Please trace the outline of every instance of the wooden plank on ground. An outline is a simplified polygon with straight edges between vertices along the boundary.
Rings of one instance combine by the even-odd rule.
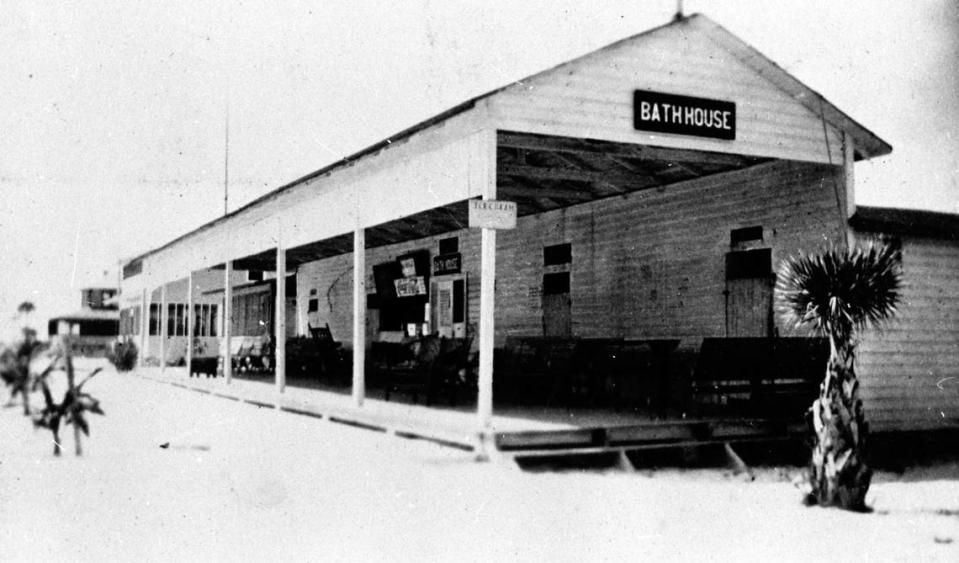
[[[712,434],[709,422],[693,422],[660,423],[653,425],[637,425],[609,428],[607,432],[610,445],[644,444],[658,442],[670,442],[709,439]]]
[[[606,444],[606,438],[604,429],[578,428],[574,429],[537,431],[509,432],[497,433],[494,439],[497,449],[504,451],[528,449],[557,449],[561,448],[602,446]]]

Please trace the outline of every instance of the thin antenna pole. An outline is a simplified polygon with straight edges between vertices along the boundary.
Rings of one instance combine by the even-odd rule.
[[[676,4],[677,8],[676,12],[674,16],[674,20],[677,21],[684,19],[683,6],[683,0],[676,0]]]
[[[229,163],[229,106],[227,103],[225,114],[225,152],[224,175],[224,215],[228,215],[228,203]]]

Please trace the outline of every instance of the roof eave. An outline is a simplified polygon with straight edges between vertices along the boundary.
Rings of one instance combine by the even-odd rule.
[[[829,102],[822,94],[806,85],[776,63],[723,27],[706,16],[696,13],[683,20],[701,31],[714,42],[734,55],[743,63],[771,82],[814,113],[821,116],[839,130],[850,132],[855,144],[857,161],[891,154],[893,147],[874,133]]]

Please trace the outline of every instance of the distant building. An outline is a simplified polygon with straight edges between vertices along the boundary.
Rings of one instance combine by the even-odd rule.
[[[50,337],[70,335],[74,337],[73,341],[74,351],[79,355],[97,357],[105,355],[109,347],[119,334],[119,313],[117,300],[118,290],[114,288],[83,288],[81,292],[81,308],[76,312],[51,318],[48,324],[48,333]]]

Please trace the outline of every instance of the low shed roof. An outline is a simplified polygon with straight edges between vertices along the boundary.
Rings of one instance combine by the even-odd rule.
[[[856,211],[850,221],[850,225],[858,231],[908,235],[959,240],[959,214],[928,211],[924,210],[896,208],[857,206]]]
[[[119,318],[119,311],[114,309],[93,309],[85,308],[69,314],[59,315],[50,319],[51,322],[60,321],[74,322],[89,321],[117,321]]]

